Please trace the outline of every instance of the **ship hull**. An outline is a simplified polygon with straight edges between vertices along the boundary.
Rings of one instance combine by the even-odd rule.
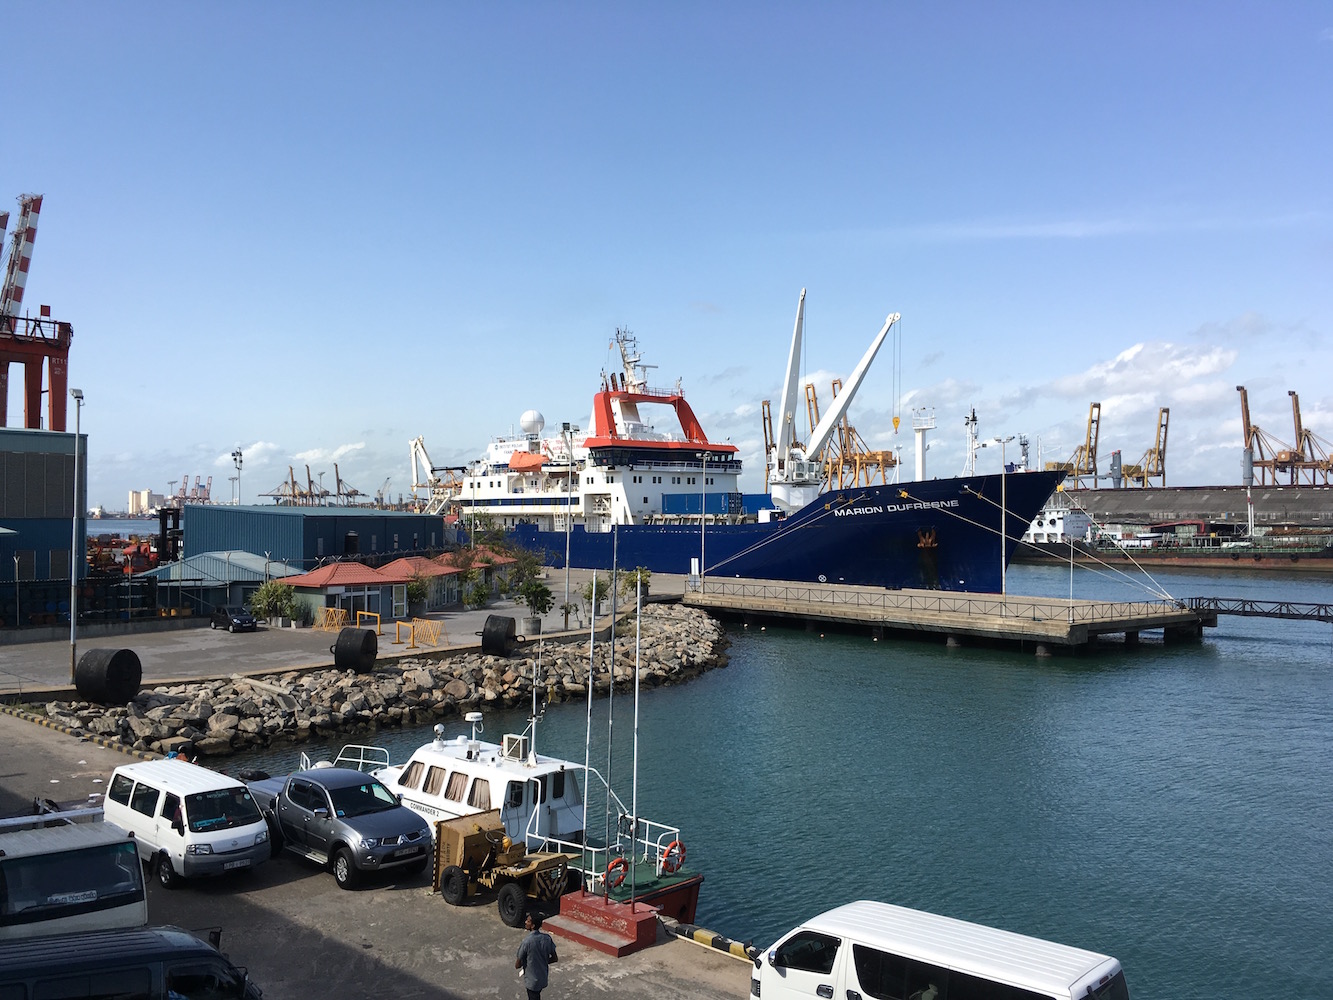
[[[688,574],[701,555],[707,576],[972,592],[999,592],[1003,570],[1025,530],[1064,475],[1058,472],[1030,472],[831,490],[784,520],[768,523],[719,524],[621,525],[613,532],[587,532],[575,525],[568,536],[570,567],[609,570],[614,559],[621,568],[644,567],[658,574]],[[565,532],[542,531],[532,524],[520,524],[511,530],[511,541],[541,554],[548,565],[564,567],[567,539]],[[1001,503],[1005,512],[1007,542],[1001,552]]]

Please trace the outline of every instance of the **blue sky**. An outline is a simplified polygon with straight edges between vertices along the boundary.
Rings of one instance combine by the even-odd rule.
[[[805,369],[820,385],[849,373],[889,312],[903,314],[899,344],[880,353],[850,418],[873,448],[900,446],[910,476],[912,407],[934,407],[930,475],[962,471],[964,415],[975,406],[982,436],[1027,434],[1044,459],[1066,459],[1081,442],[1090,402],[1102,403],[1101,456],[1135,461],[1152,444],[1158,406],[1171,407],[1168,484],[1239,483],[1241,431],[1237,384],[1247,385],[1254,421],[1280,441],[1294,438],[1288,389],[1298,391],[1307,427],[1333,440],[1333,5],[1326,3],[935,3],[138,3],[1,3],[10,85],[0,203],[32,191],[46,196],[24,305],[48,304],[75,328],[70,384],[84,389],[91,503],[123,510],[128,490],[212,474],[214,497],[230,497],[231,451],[244,450],[241,495],[249,503],[297,470],[340,474],[362,492],[409,490],[408,441],[422,434],[436,464],[465,462],[534,406],[552,423],[585,423],[616,326],[630,327],[664,383],[679,378],[710,436],[738,444],[747,463],[746,489],[763,486],[760,400],[777,396],[799,290],[808,290]],[[9,397],[10,426],[23,421],[19,391]]]

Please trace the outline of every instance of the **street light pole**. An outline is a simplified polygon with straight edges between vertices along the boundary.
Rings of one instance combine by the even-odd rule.
[[[1003,613],[1007,592],[1006,581],[1007,561],[1005,557],[1005,548],[1007,541],[1007,477],[1006,444],[1014,440],[1014,435],[1002,438],[994,436],[993,441],[1001,445],[1002,455],[1001,484],[1002,488],[1001,503],[1001,521],[1000,544],[1002,612]]]
[[[565,513],[566,533],[566,541],[564,567],[564,628],[567,632],[569,628],[570,586],[570,558],[572,510],[573,501],[572,482],[573,465],[572,434],[579,429],[568,422],[562,422],[562,432],[566,446],[567,472],[567,489]]]
[[[700,579],[700,593],[704,593],[705,565],[706,486],[706,465],[708,456],[708,452],[702,452],[697,454],[702,463],[702,472],[700,481],[701,493],[701,512],[700,516],[701,532]]]
[[[70,591],[69,602],[70,624],[70,683],[75,685],[77,654],[77,621],[78,617],[77,596],[79,557],[82,548],[79,544],[79,523],[80,497],[79,468],[81,425],[81,408],[83,404],[83,392],[76,388],[70,388],[70,394],[76,403],[76,428],[74,442],[73,502],[70,561]]]
[[[241,485],[240,480],[243,461],[243,453],[239,447],[231,453],[236,471],[237,507],[241,502]]]

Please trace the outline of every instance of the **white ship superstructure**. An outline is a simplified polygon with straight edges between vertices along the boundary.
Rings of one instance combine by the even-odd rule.
[[[650,387],[631,333],[616,331],[624,372],[604,374],[586,430],[566,425],[547,435],[543,414],[533,409],[522,414],[519,434],[491,440],[483,457],[468,468],[455,495],[465,521],[472,513],[488,515],[496,527],[508,529],[524,522],[542,531],[565,532],[567,517],[590,533],[605,533],[617,524],[698,523],[701,508],[712,523],[739,516],[739,479],[741,467],[734,445],[710,443],[686,401],[679,382],[671,388]]]

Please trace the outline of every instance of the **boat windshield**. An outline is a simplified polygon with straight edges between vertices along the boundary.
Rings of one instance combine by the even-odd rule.
[[[185,811],[190,830],[196,832],[206,832],[250,825],[261,821],[261,814],[249,791],[243,788],[221,789],[187,795],[185,799]]]
[[[384,785],[373,779],[358,785],[329,789],[329,793],[335,813],[339,817],[351,817],[378,812],[393,808],[400,805],[396,798]]]

